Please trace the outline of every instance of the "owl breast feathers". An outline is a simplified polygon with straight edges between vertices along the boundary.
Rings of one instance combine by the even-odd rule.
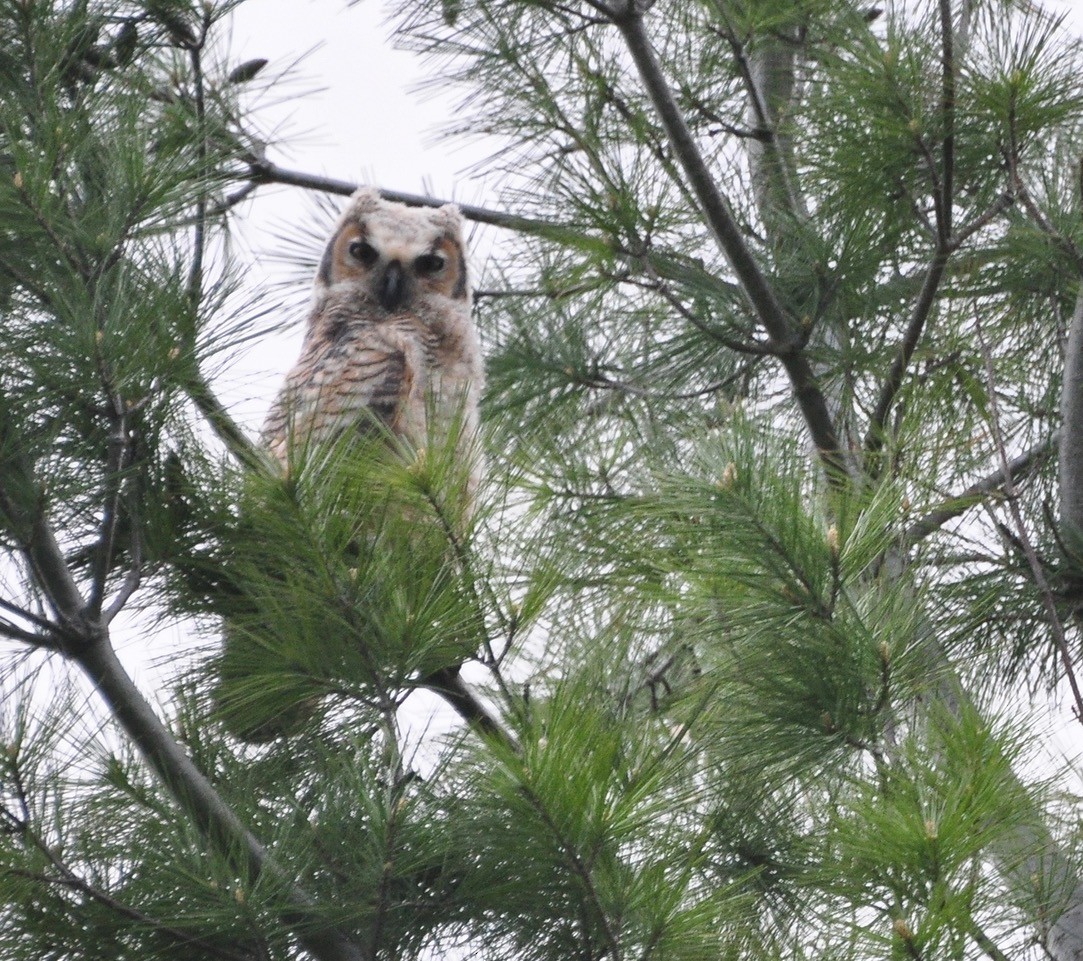
[[[350,431],[370,431],[379,425],[417,449],[445,437],[452,423],[460,425],[464,440],[476,436],[477,406],[484,375],[480,348],[472,317],[460,211],[452,204],[435,209],[413,208],[383,200],[374,188],[361,188],[353,196],[334,228],[316,275],[311,309],[301,354],[269,412],[261,434],[269,450],[287,469],[292,456],[314,444],[331,441]]]

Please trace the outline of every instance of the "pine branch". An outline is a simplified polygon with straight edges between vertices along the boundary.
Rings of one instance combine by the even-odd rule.
[[[1008,462],[1006,470],[1002,465],[961,492],[946,499],[940,506],[909,525],[898,540],[902,547],[911,547],[940,529],[947,523],[983,501],[988,496],[1003,490],[1006,478],[1017,485],[1045,462],[1054,452],[1062,435],[1062,431],[1058,430]]]
[[[48,623],[49,640],[57,642],[63,650],[78,637],[84,602],[78,587],[68,568],[58,543],[43,513],[43,497],[23,456],[16,452],[0,461],[0,508],[39,589],[43,592],[59,623]],[[0,424],[0,449],[9,449],[18,442],[8,437],[13,429],[4,417]]]
[[[989,422],[1004,476],[1004,486],[1008,511],[1015,526],[1015,534],[1021,545],[1035,585],[1039,592],[1050,630],[1061,658],[1062,666],[1075,703],[1074,713],[1078,722],[1083,725],[1083,696],[1077,676],[1070,646],[1044,566],[1039,559],[1028,534],[1016,498],[1016,487],[1012,477],[1003,436],[992,355],[983,334],[981,322],[976,319],[975,326],[986,370],[990,412]]]
[[[726,200],[718,190],[691,134],[665,78],[640,16],[632,12],[614,21],[623,36],[644,85],[711,229],[732,266],[765,329],[782,352],[797,346],[799,335],[783,309],[758,262],[748,247]]]
[[[623,957],[619,935],[619,930],[615,930],[608,913],[606,900],[599,890],[590,865],[581,855],[573,839],[568,838],[546,806],[545,799],[536,792],[531,784],[524,783],[525,779],[520,779],[519,789],[552,836],[569,869],[583,886],[585,899],[592,907],[605,939],[608,956],[616,961]]]
[[[29,880],[39,884],[59,886],[72,890],[101,905],[118,916],[152,930],[171,939],[174,943],[197,949],[209,957],[230,961],[257,961],[257,956],[250,952],[241,953],[221,947],[149,915],[121,901],[102,889],[86,881],[56,855],[55,850],[47,844],[35,833],[30,841],[57,871],[57,876],[10,868],[4,869],[4,873]],[[25,829],[20,833],[27,834]]]
[[[190,46],[189,57],[193,77],[196,132],[196,159],[200,178],[206,176],[208,149],[206,129],[206,110],[201,42]],[[207,228],[207,195],[205,187],[201,184],[196,200],[196,209],[193,228],[192,257],[187,284],[187,294],[193,305],[197,304],[201,295]],[[206,36],[207,23],[203,25],[203,40]]]
[[[81,667],[94,684],[119,723],[185,811],[220,853],[229,859],[239,873],[251,881],[263,874],[274,879],[284,890],[289,908],[286,921],[296,927],[299,940],[320,961],[363,961],[364,956],[357,947],[319,918],[316,904],[307,893],[295,885],[233,812],[160,720],[123,668],[112,649],[108,630],[83,598],[44,513],[44,502],[28,466],[18,455],[8,457],[0,467],[0,508],[7,517],[31,569],[36,586],[46,595],[59,621],[49,633],[64,654]],[[0,434],[11,429],[9,424],[0,423]]]
[[[944,133],[941,145],[941,191],[938,201],[938,241],[942,248],[951,239],[953,229],[952,220],[954,201],[955,133],[955,84],[957,69],[954,46],[954,32],[951,0],[939,0],[939,11],[941,23],[941,88],[940,111],[944,127]]]
[[[925,270],[923,280],[896,356],[880,390],[864,441],[864,449],[867,455],[876,453],[881,449],[885,440],[884,431],[889,417],[931,313],[951,255],[963,245],[969,238],[992,222],[1015,203],[1014,194],[1004,193],[985,211],[974,218],[937,249]]]
[[[938,248],[926,269],[922,286],[911,312],[904,335],[890,370],[881,387],[865,438],[864,447],[867,459],[882,449],[886,424],[912,359],[936,302],[937,295],[948,261],[948,253],[944,248]]]
[[[101,634],[74,658],[94,683],[122,727],[189,816],[220,853],[229,858],[240,875],[249,882],[266,875],[283,888],[289,908],[285,920],[296,928],[298,939],[313,956],[321,961],[368,961],[358,947],[320,918],[317,905],[309,895],[295,884],[225,802],[162,723],[117,659],[106,636]]]
[[[230,453],[249,469],[264,472],[270,469],[270,463],[264,451],[253,443],[221,403],[206,380],[200,372],[196,371],[188,379],[184,385],[187,395],[206,420],[216,435]]]
[[[730,263],[761,324],[767,332],[789,377],[795,398],[831,483],[843,485],[848,477],[847,466],[826,401],[807,358],[801,351],[802,335],[786,314],[754,255],[746,243],[725,198],[718,189],[702,157],[664,75],[644,26],[642,14],[630,3],[625,12],[613,21],[623,37],[645,87],[712,232]]]

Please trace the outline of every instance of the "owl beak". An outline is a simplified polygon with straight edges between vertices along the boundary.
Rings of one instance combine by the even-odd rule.
[[[408,293],[407,278],[399,260],[392,260],[387,266],[377,285],[377,298],[382,307],[389,311],[393,311],[403,306],[406,302]]]

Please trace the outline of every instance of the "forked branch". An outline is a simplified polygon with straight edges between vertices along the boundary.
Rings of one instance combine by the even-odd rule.
[[[264,875],[282,889],[287,905],[283,919],[295,929],[299,942],[319,961],[368,961],[358,947],[320,917],[314,900],[272,859],[162,723],[120,663],[112,649],[108,629],[95,606],[82,596],[44,511],[44,498],[40,497],[31,466],[14,453],[0,462],[0,508],[28,566],[35,585],[47,599],[57,621],[42,629],[45,639],[87,673],[122,727],[186,813],[241,876],[250,881]],[[0,434],[11,427],[0,422]]]
[[[848,477],[846,462],[827,403],[808,360],[801,349],[803,334],[784,309],[755,256],[747,244],[726,200],[711,175],[665,77],[645,28],[642,13],[630,2],[625,13],[614,18],[683,171],[721,250],[729,261],[759,321],[766,331],[790,380],[796,401],[824,465],[827,476],[834,484],[846,484]]]

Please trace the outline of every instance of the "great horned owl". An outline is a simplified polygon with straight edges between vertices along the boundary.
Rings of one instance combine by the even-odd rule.
[[[373,187],[356,190],[334,228],[319,265],[301,354],[272,405],[262,431],[263,442],[288,475],[309,450],[353,436],[356,431],[371,440],[383,432],[401,440],[404,451],[418,451],[430,445],[458,444],[455,454],[466,474],[467,497],[471,496],[479,481],[480,461],[474,449],[478,425],[477,408],[485,371],[472,315],[461,215],[453,204],[425,210],[383,200]],[[219,698],[227,725],[246,740],[265,740],[291,728],[290,707],[276,720],[250,718],[229,710],[230,683],[244,682],[244,658],[237,658],[237,638],[227,629]],[[467,719],[487,729],[495,724],[458,676],[458,666],[447,666],[416,682],[440,692]],[[307,713],[302,704],[293,718]]]
[[[422,210],[383,200],[375,189],[365,188],[356,191],[334,228],[316,275],[313,301],[301,354],[270,411],[261,435],[272,454],[287,467],[293,450],[328,441],[375,419],[418,448],[455,421],[461,423],[463,438],[471,442],[477,432],[477,407],[484,376],[482,357],[472,317],[460,212],[454,205]]]

